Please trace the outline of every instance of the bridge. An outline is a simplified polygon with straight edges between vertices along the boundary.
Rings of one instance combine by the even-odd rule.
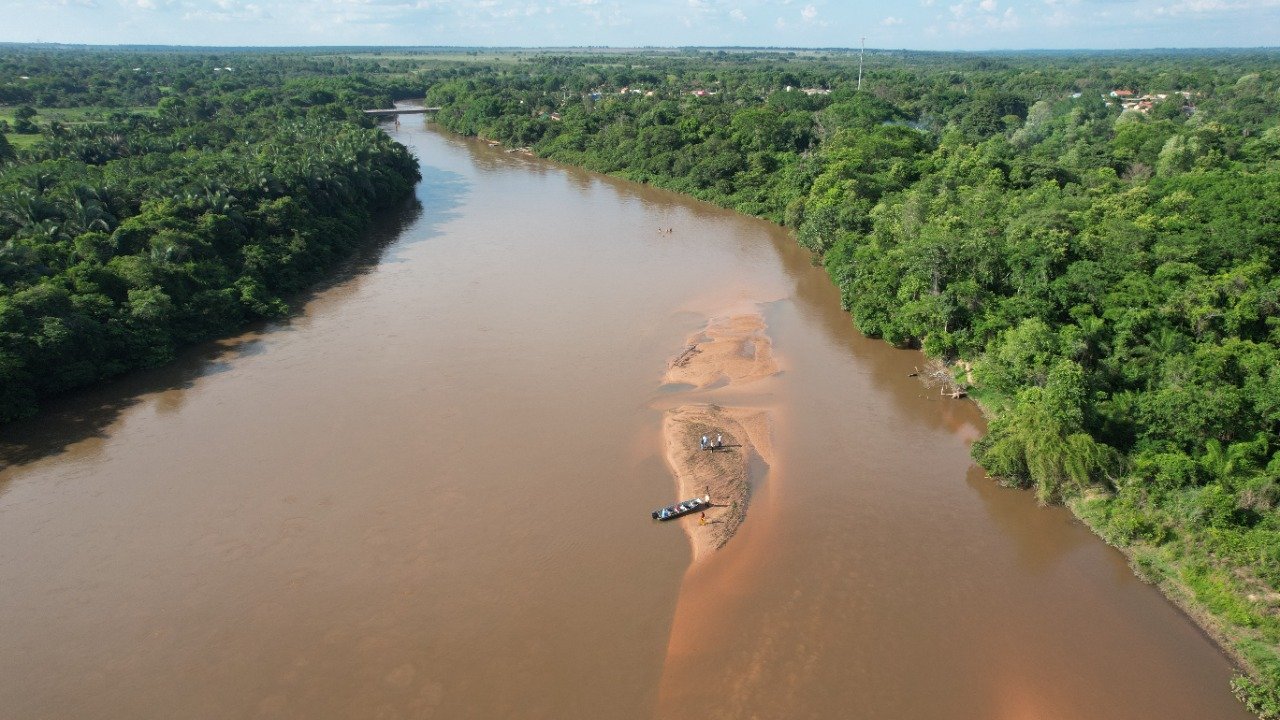
[[[432,113],[440,111],[442,107],[418,107],[414,108],[400,108],[378,109],[367,109],[362,112],[371,115],[388,115],[411,114],[421,114]]]

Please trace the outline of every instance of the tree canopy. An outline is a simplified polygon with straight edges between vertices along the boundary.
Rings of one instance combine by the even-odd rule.
[[[0,421],[30,414],[42,398],[138,368],[165,362],[183,345],[232,331],[252,319],[280,316],[290,295],[299,292],[359,244],[373,212],[406,198],[419,176],[415,159],[365,118],[359,109],[391,102],[389,90],[331,67],[329,76],[295,73],[268,58],[239,58],[240,75],[212,71],[214,63],[179,55],[126,60],[183,87],[182,93],[165,93],[120,67],[97,82],[102,55],[42,54],[33,57],[0,55],[0,67],[18,67],[36,82],[19,98],[72,104],[121,97],[131,102],[159,99],[151,112],[109,111],[93,122],[42,125],[37,143],[21,150],[0,142]],[[36,124],[41,113],[20,108],[14,117]]]

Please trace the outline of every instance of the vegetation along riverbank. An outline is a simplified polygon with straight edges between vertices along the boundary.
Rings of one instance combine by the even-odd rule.
[[[397,87],[350,76],[348,67],[296,57],[236,55],[226,58],[184,54],[74,53],[11,50],[0,55],[0,103],[11,105],[0,125],[13,141],[0,141],[0,421],[34,413],[41,399],[137,368],[165,363],[183,345],[234,331],[254,319],[278,317],[288,309],[284,299],[307,287],[360,244],[375,212],[407,198],[419,177],[416,160],[361,113],[359,109],[388,104]]]
[[[444,126],[575,165],[673,189],[787,225],[826,268],[861,331],[948,361],[971,362],[977,397],[992,416],[988,435],[974,446],[975,457],[1001,481],[1033,489],[1041,502],[1066,502],[1107,541],[1128,551],[1137,569],[1180,600],[1242,665],[1235,692],[1263,717],[1280,717],[1280,419],[1280,215],[1280,55],[1273,51],[993,55],[871,52],[859,92],[857,55],[842,53],[693,52],[664,56],[540,55],[509,63],[453,68],[434,77],[427,98]]]

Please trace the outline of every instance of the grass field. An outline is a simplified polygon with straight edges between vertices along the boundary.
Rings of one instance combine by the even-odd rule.
[[[156,113],[156,108],[152,106],[144,106],[124,108],[91,107],[57,108],[37,108],[36,123],[45,123],[54,120],[68,124],[101,120],[111,113],[116,112],[122,112],[152,114]],[[12,124],[16,107],[0,107],[0,119],[7,120]]]
[[[6,133],[5,137],[9,142],[12,147],[19,150],[31,147],[40,139],[41,135],[26,135],[10,133]]]
[[[113,112],[124,112],[146,114],[153,114],[158,110],[152,106],[142,106],[125,108],[90,107],[60,108],[49,108],[39,109],[33,120],[38,126],[45,127],[51,122],[56,121],[65,125],[73,125],[100,122]],[[42,136],[38,134],[21,134],[9,132],[4,135],[14,148],[20,149],[29,148],[38,142]],[[15,107],[0,107],[0,120],[5,121],[12,127],[15,121]]]

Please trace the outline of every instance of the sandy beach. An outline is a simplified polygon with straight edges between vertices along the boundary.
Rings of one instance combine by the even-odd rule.
[[[770,417],[766,410],[756,407],[727,407],[710,403],[688,403],[666,411],[662,425],[666,460],[675,478],[677,498],[682,499],[710,495],[712,507],[705,512],[676,520],[683,526],[692,544],[694,564],[728,543],[744,521],[751,494],[750,466],[753,455],[767,465],[773,464]],[[779,372],[763,317],[755,312],[711,319],[703,330],[690,337],[681,351],[672,359],[663,383],[691,385],[690,399],[696,399],[698,391],[750,383]],[[722,446],[702,449],[700,442],[704,435],[714,444],[718,436],[722,438]]]
[[[758,312],[711,319],[704,330],[691,336],[682,350],[670,363],[664,382],[670,384],[687,384],[699,389],[732,385],[741,385],[775,374],[780,369],[772,354],[772,342],[767,333],[763,317]]]
[[[663,420],[663,433],[666,445],[666,459],[676,479],[677,495],[681,499],[709,495],[713,506],[705,512],[706,524],[701,524],[697,513],[678,520],[688,533],[693,549],[693,561],[697,562],[728,543],[744,520],[750,496],[749,459],[753,452],[767,464],[771,459],[769,415],[766,411],[747,408],[725,408],[714,405],[686,405],[667,412]],[[705,434],[714,441],[718,434],[723,436],[723,447],[704,450],[700,449],[700,438]]]

